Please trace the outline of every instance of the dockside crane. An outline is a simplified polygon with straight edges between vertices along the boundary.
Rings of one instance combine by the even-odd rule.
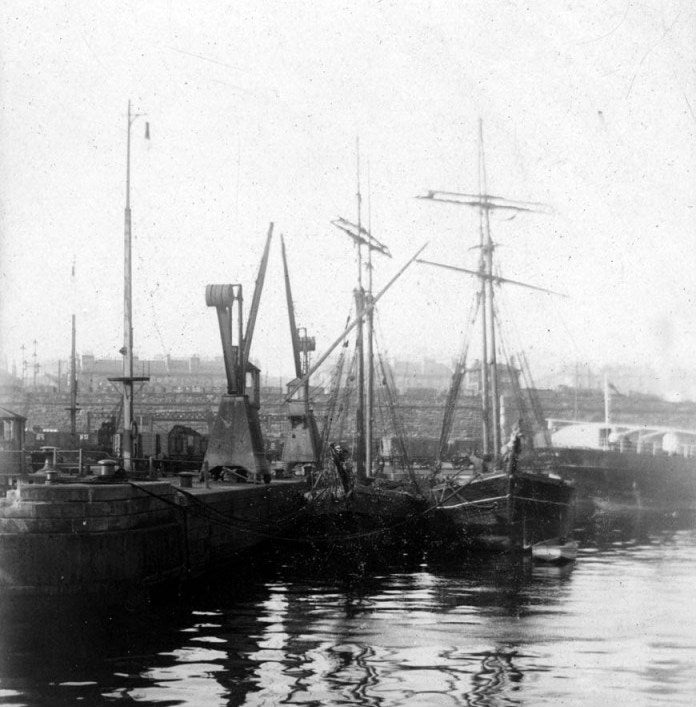
[[[259,418],[260,370],[248,361],[267,267],[273,228],[272,222],[269,226],[265,247],[261,261],[246,325],[244,330],[243,289],[241,284],[209,284],[206,288],[206,305],[216,309],[222,345],[227,384],[227,392],[221,396],[218,413],[213,422],[205,460],[210,470],[229,469],[255,481],[260,477],[270,480]]]
[[[283,447],[282,461],[287,470],[298,464],[307,464],[318,465],[320,453],[320,439],[316,422],[310,403],[310,384],[308,376],[304,383],[295,393],[292,399],[288,401],[288,417],[290,425]],[[286,297],[296,379],[290,385],[303,378],[309,369],[309,354],[316,349],[315,339],[307,335],[306,329],[297,327],[284,239],[281,235],[281,249],[283,262]]]

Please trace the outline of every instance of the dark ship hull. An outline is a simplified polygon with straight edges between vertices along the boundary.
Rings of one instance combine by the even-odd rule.
[[[356,483],[346,494],[342,489],[326,489],[317,493],[309,500],[303,523],[299,526],[296,537],[303,542],[315,547],[322,553],[326,553],[327,549],[338,550],[345,559],[362,561],[376,555],[385,557],[401,549],[410,547],[416,539],[424,537],[426,524],[425,519],[426,499],[401,485],[377,481],[369,484]]]
[[[351,513],[361,519],[363,523],[386,527],[395,527],[411,522],[416,522],[422,515],[426,507],[425,499],[414,494],[397,484],[392,488],[379,482],[367,485],[356,485],[352,490],[348,503],[348,508]]]
[[[567,537],[571,529],[574,488],[558,477],[522,471],[511,477],[503,472],[483,474],[461,483],[446,483],[433,487],[430,493],[433,508],[430,514],[437,533],[443,537],[474,549],[495,550],[528,549],[532,544],[553,538]]]
[[[587,505],[599,500],[634,506],[646,505],[669,510],[696,510],[696,458],[659,453],[654,455],[632,451],[605,450],[586,448],[554,448],[554,467],[559,475],[575,485],[579,504]]]

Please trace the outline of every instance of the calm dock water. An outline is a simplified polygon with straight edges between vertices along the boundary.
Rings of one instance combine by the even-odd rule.
[[[581,530],[582,552],[576,564],[558,568],[505,557],[437,557],[416,551],[398,558],[375,558],[367,565],[346,565],[340,556],[319,559],[285,550],[257,560],[254,568],[238,568],[183,597],[162,597],[155,603],[133,602],[123,611],[104,613],[33,604],[3,605],[0,627],[0,705],[140,704],[145,705],[472,705],[692,705],[696,692],[696,522],[690,518],[627,514],[596,517]]]

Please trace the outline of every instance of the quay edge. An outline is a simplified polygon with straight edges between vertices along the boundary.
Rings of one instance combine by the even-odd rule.
[[[182,489],[167,481],[99,484],[84,483],[19,485],[0,500],[0,595],[117,596],[127,590],[153,587],[170,582],[181,582],[222,567],[263,543],[279,537],[297,520],[304,507],[305,482],[301,480],[275,480],[269,484],[219,484]]]

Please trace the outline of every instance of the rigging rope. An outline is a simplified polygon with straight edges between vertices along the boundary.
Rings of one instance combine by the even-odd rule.
[[[520,344],[521,338],[519,331],[513,319],[510,327],[516,337],[517,341],[518,358],[520,366],[520,371],[523,377],[527,396],[532,412],[531,417],[536,427],[542,432],[547,447],[552,446],[550,431],[548,429],[544,412],[536,392],[536,387],[525,351]],[[504,338],[500,322],[499,310],[496,308],[496,317],[498,324],[498,332],[502,343]],[[510,379],[516,382],[519,390],[520,386],[515,373],[513,373]],[[507,305],[504,296],[497,299]],[[508,362],[510,359],[505,350],[502,350]],[[519,400],[523,401],[521,389],[519,391]]]
[[[467,325],[465,329],[461,352],[453,373],[445,405],[438,449],[438,462],[441,462],[447,451],[450,436],[454,420],[462,379],[466,371],[466,363],[473,329],[477,319],[480,307],[480,291],[477,290],[474,294],[466,321]]]

